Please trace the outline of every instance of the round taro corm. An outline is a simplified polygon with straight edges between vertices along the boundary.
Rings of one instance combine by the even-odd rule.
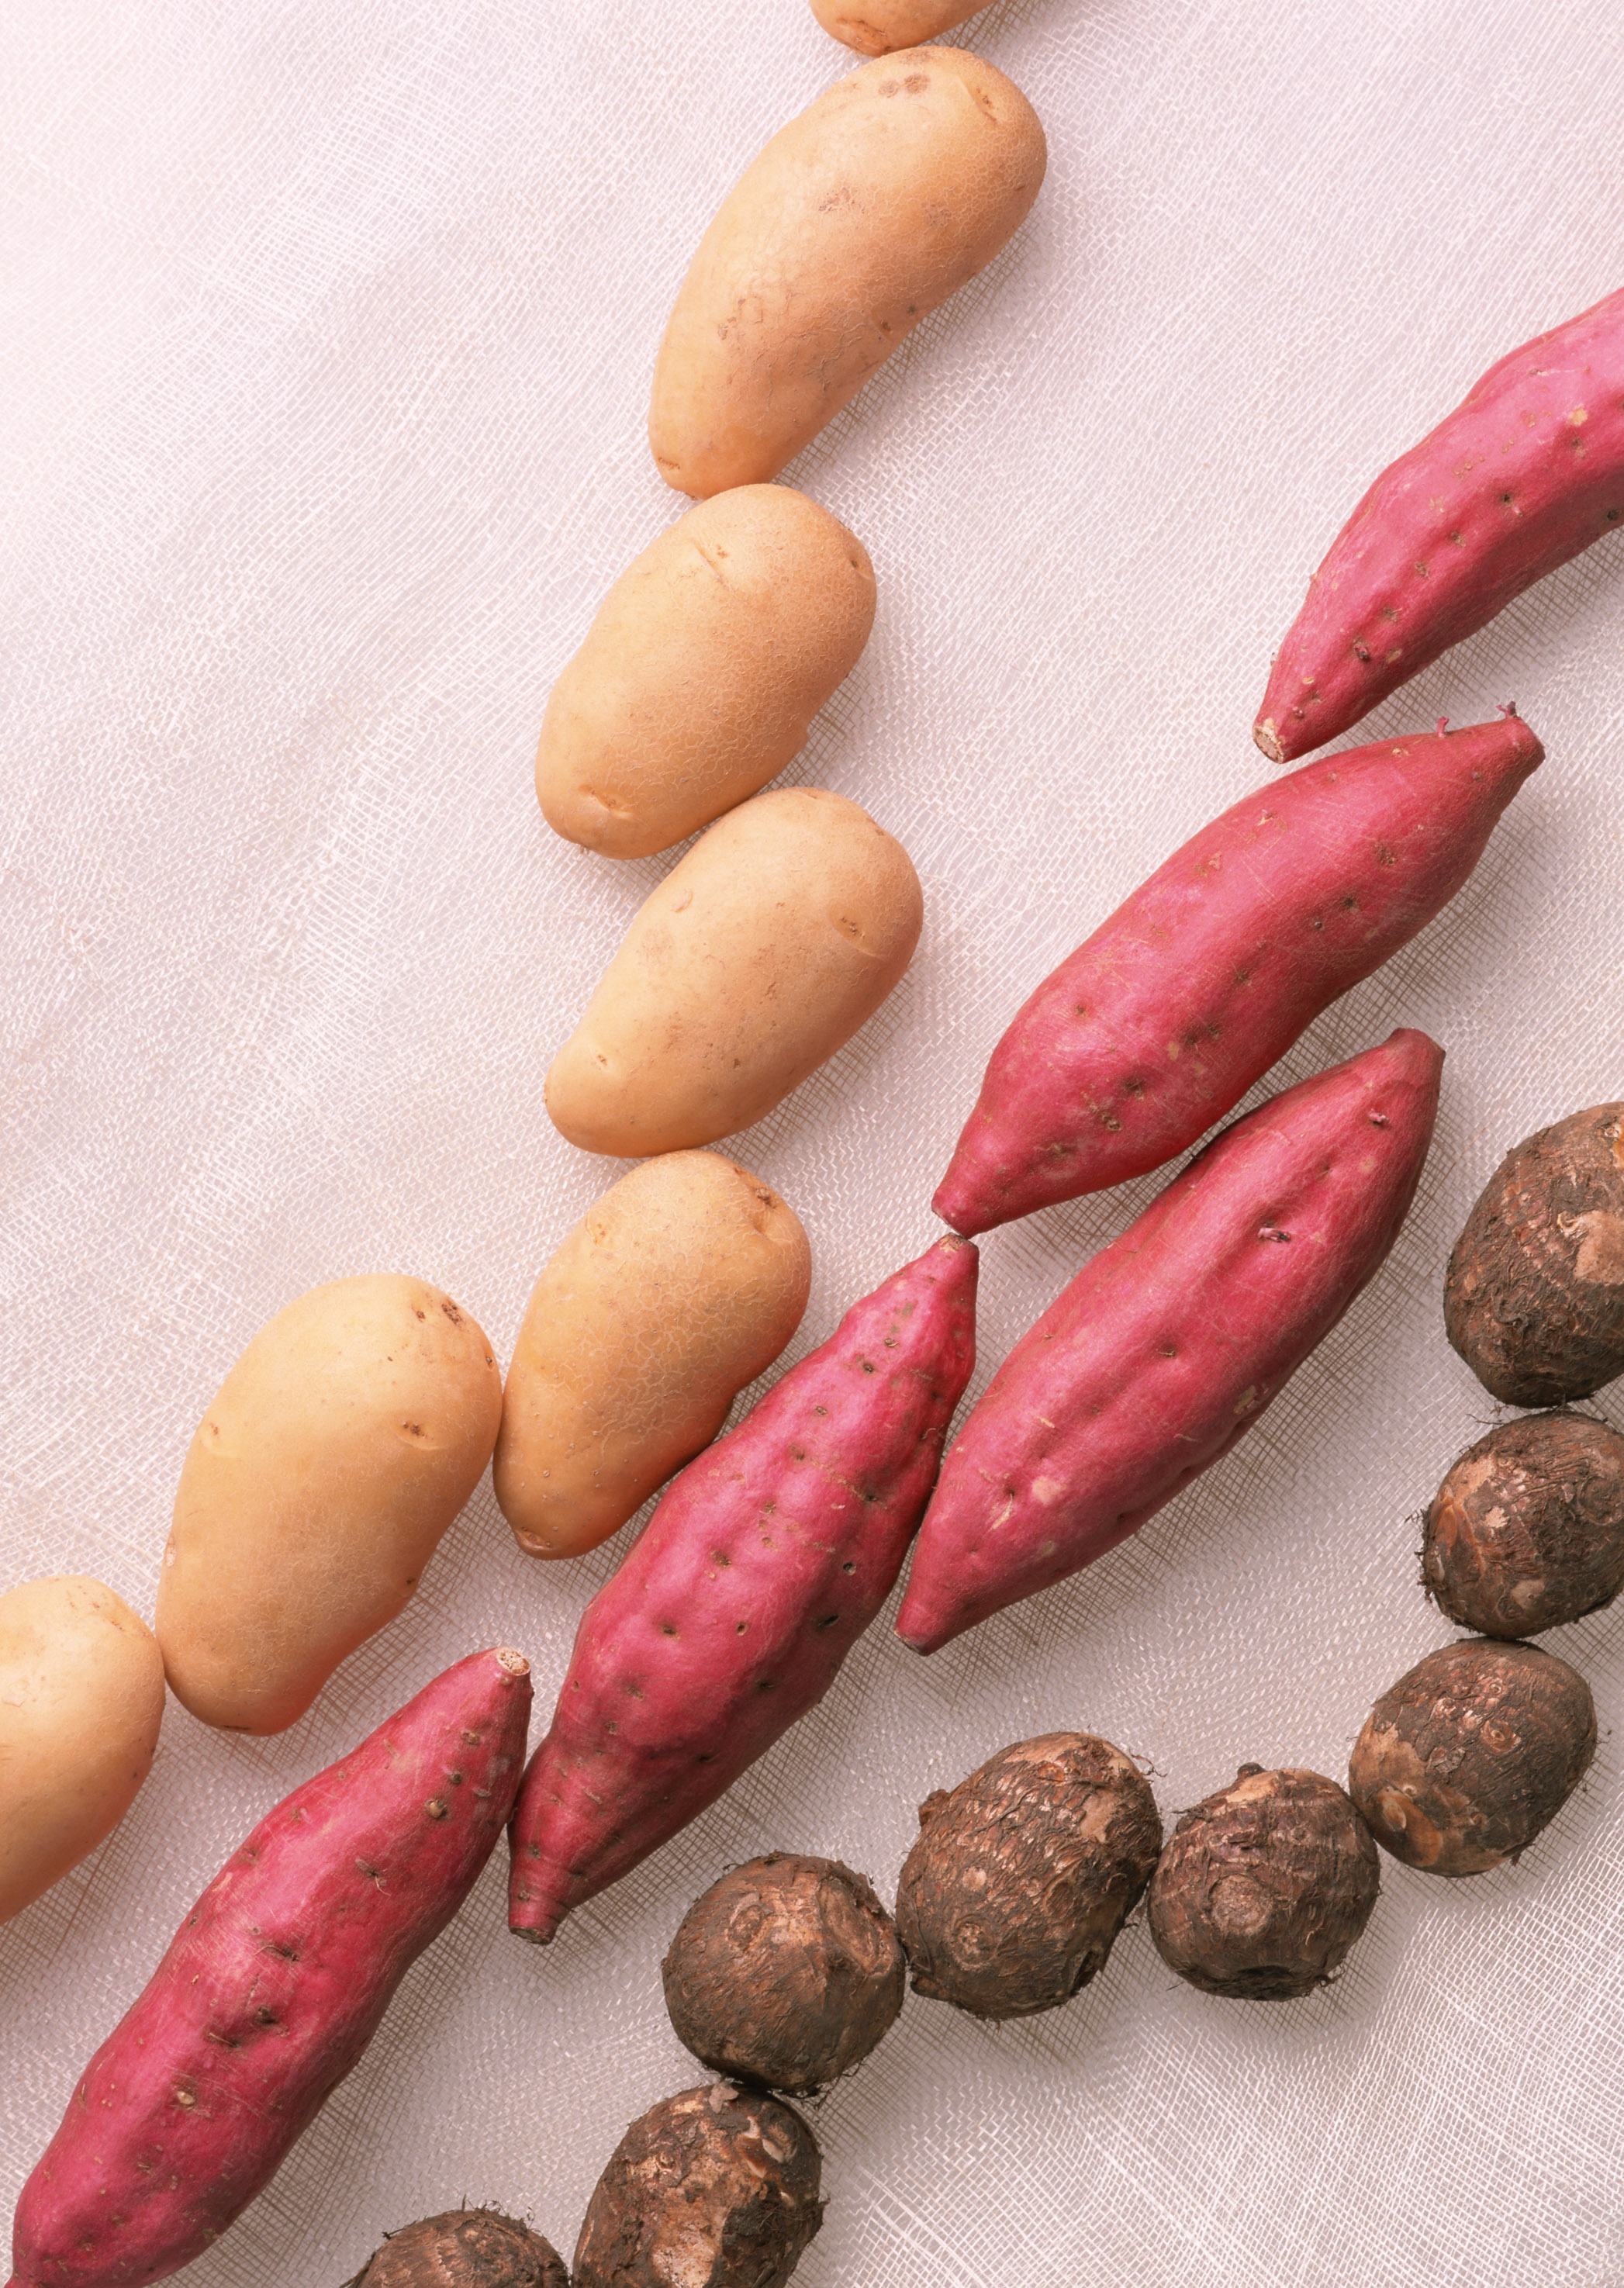
[[[727,2077],[801,2095],[813,2093],[864,2059],[894,2022],[905,1995],[906,1962],[891,1921],[866,1879],[836,1862],[807,1855],[770,1854],[730,1871],[697,1900],[683,1920],[661,1967],[666,2001],[677,2038],[706,2065]]]
[[[1435,1874],[1464,1878],[1515,1858],[1553,1817],[1588,1767],[1596,1746],[1596,1716],[1588,1687],[1568,1664],[1533,1646],[1471,1639],[1434,1651],[1404,1675],[1377,1702],[1356,1744],[1350,1767],[1350,1791],[1380,1844],[1406,1863]]]
[[[1365,1928],[1379,1891],[1379,1857],[1367,1825],[1340,1786],[1314,1772],[1293,1768],[1268,1771],[1249,1763],[1241,1767],[1232,1785],[1208,1797],[1181,1817],[1152,1879],[1147,1914],[1153,1943],[1168,1966],[1202,1991],[1228,1998],[1268,2000],[1300,1998],[1328,1980]]]
[[[1449,1618],[1466,1628],[1496,1639],[1520,1639],[1574,1620],[1610,1602],[1624,1584],[1624,1435],[1588,1417],[1561,1410],[1502,1424],[1462,1455],[1449,1471],[1426,1515],[1422,1553],[1423,1586]]]
[[[390,2236],[348,2288],[570,2288],[566,2269],[549,2243],[521,2222],[493,2209],[463,2209],[426,2219]]]
[[[821,2223],[820,2157],[811,2130],[796,2110],[770,2096],[717,2083],[684,2092],[653,2107],[627,2130],[592,2194],[574,2255],[573,2288],[782,2288]]]
[[[1444,1289],[1447,1339],[1493,1395],[1521,1408],[1551,1407],[1586,1396],[1624,1372],[1624,1100],[1589,1107],[1526,1139],[1509,1152],[1477,1201],[1451,1256]]]
[[[915,1990],[985,2019],[1002,2020],[1034,2014],[1063,2004],[1098,1972],[1155,1865],[1161,1842],[1161,1823],[1150,1788],[1131,1759],[1105,1741],[1082,1733],[1055,1733],[1007,1746],[948,1793],[937,1791],[920,1807],[921,1833],[904,1864],[897,1897],[897,1928],[911,1965]]]

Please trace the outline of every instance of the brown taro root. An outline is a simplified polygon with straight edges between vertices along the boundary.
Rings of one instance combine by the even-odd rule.
[[[1422,1585],[1447,1617],[1463,1627],[1495,1639],[1520,1639],[1568,1623],[1610,1602],[1624,1584],[1624,1437],[1598,1420],[1567,1411],[1555,1411],[1505,1423],[1469,1449],[1453,1465],[1426,1514],[1422,1552]]]
[[[1591,1762],[1596,1745],[1596,1720],[1589,1688],[1569,1664],[1535,1647],[1473,1639],[1455,1642],[1427,1656],[1378,1700],[1356,1744],[1350,1767],[1350,1793],[1381,1844],[1407,1864],[1441,1876],[1469,1877],[1517,1856],[1553,1817]]]
[[[462,2209],[424,2220],[390,2236],[347,2288],[570,2288],[566,2269],[550,2244],[523,2223],[491,2208]]]
[[[904,1863],[897,1897],[897,1927],[912,1967],[915,1990],[986,2019],[1002,2020],[1041,2013],[1064,2003],[1102,1968],[1126,1919],[1144,1890],[1161,1847],[1161,1823],[1151,1790],[1131,1759],[1106,1741],[1085,1734],[1056,1732],[1004,1748],[949,1792],[937,1791],[920,1807],[921,1833]]]
[[[1449,1341],[1493,1395],[1518,1407],[1548,1407],[1588,1395],[1624,1371],[1624,1101],[1583,1110],[1526,1139],[1509,1154],[1475,1204],[1451,1258],[1446,1282],[1445,1316]]]
[[[810,2128],[793,2109],[769,2096],[716,2082],[655,2104],[627,2130],[593,2192],[574,2255],[574,2288],[782,2288],[821,2223],[820,2157]]]
[[[1367,1824],[1340,1786],[1311,1770],[1241,1765],[1234,1783],[1183,1814],[1152,1879],[1147,1912],[1153,1943],[1168,1966],[1200,1990],[1226,1998],[1269,2000],[1301,1998],[1328,1980],[1364,1930],[1380,1888],[1379,1858]]]
[[[724,2076],[799,2095],[812,2094],[863,2060],[894,2023],[905,1995],[906,1961],[892,1923],[867,1879],[837,1862],[807,1855],[771,1854],[729,1871],[693,1904],[681,1924],[662,1966],[665,1998],[677,2037],[701,2062]]]

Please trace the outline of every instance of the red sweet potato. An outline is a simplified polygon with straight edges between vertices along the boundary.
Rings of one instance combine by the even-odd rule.
[[[1254,736],[1271,761],[1290,761],[1344,732],[1396,688],[1487,622],[1525,589],[1624,522],[1624,290],[1510,353],[1485,374],[1457,409],[1374,481],[1311,579],[1308,598],[1275,658]]]
[[[994,1611],[1068,1577],[1121,1541],[1240,1439],[1347,1307],[1387,1254],[1408,1210],[1433,1132],[1443,1053],[1421,1032],[1408,1031],[1271,1100],[1216,1137],[1114,1243],[1097,1254],[1010,1354],[952,1447],[921,1532],[896,1632],[916,1650],[931,1651]]]
[[[510,1927],[544,1943],[571,1910],[618,1879],[708,1806],[821,1696],[892,1587],[935,1480],[948,1425],[973,1367],[977,1250],[960,1238],[947,1238],[851,1309],[828,1342],[785,1375],[740,1426],[685,1469],[662,1498],[642,1537],[584,1613],[551,1729],[527,1772],[513,1819]]]
[[[1105,1188],[1164,1164],[1227,1114],[1318,1014],[1418,933],[1465,883],[1504,808],[1543,757],[1538,738],[1516,717],[1459,731],[1384,742],[1324,759],[1233,806],[1185,844],[1032,994],[992,1054],[978,1099],[932,1204],[960,1231],[976,1234],[1045,1205]]]
[[[518,1653],[503,1650],[477,1654],[450,1668],[351,1753],[291,1793],[247,1839],[197,1902],[144,1991],[83,2071],[59,2128],[26,2185],[13,2221],[13,2288],[131,2288],[166,2277],[210,2246],[265,2186],[329,2094],[360,2060],[405,1971],[451,1919],[489,1855],[511,1810],[523,1760],[531,1697],[528,1665]]]

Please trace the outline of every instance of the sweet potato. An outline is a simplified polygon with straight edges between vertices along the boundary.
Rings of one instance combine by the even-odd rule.
[[[511,1809],[523,1757],[531,1696],[527,1663],[515,1651],[479,1652],[450,1668],[352,1752],[292,1793],[256,1828],[198,1900],[146,1989],[80,2077],[62,2124],[24,2189],[13,2226],[13,2288],[131,2288],[163,2278],[202,2253],[262,2189],[320,2107],[360,2058],[405,1971],[451,1919],[489,1855]]]
[[[1253,1425],[1381,1264],[1406,1218],[1433,1131],[1443,1052],[1421,1032],[1408,1031],[1272,1099],[1222,1132],[1115,1242],[1094,1257],[1007,1357],[948,1454],[920,1537],[896,1631],[913,1648],[929,1653],[993,1612],[1073,1574],[1130,1534]]]
[[[969,1234],[1153,1170],[1184,1149],[1232,1108],[1317,1015],[1417,933],[1462,888],[1505,807],[1543,755],[1527,725],[1514,718],[1470,728],[1381,743],[1320,760],[1232,806],[1186,843],[1034,991],[994,1050],[975,1108],[933,1204],[953,1227]]]
[[[1344,732],[1395,689],[1487,622],[1525,589],[1624,522],[1624,290],[1503,357],[1480,378],[1461,405],[1371,485],[1311,581],[1309,595],[1273,663],[1254,737],[1273,762],[1290,761]]]
[[[584,1613],[551,1728],[527,1772],[513,1819],[510,1925],[517,1934],[545,1943],[571,1909],[607,1887],[701,1811],[826,1692],[848,1651],[888,1596],[934,1483],[947,1426],[973,1367],[976,1249],[955,1236],[943,1240],[847,1312],[833,1337],[779,1381],[741,1424],[689,1466],[663,1497],[640,1540]]]

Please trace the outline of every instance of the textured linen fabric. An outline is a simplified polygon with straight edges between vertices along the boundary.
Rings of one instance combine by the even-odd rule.
[[[4,790],[0,815],[0,1580],[89,1570],[149,1614],[178,1467],[200,1411],[252,1332],[303,1288],[363,1269],[406,1269],[447,1285],[508,1355],[538,1267],[617,1168],[567,1148],[543,1113],[543,1070],[665,858],[619,866],[547,833],[529,775],[544,696],[614,575],[677,512],[642,435],[654,349],[685,263],[717,201],[768,135],[855,61],[786,0],[10,0],[0,18]],[[861,535],[879,578],[874,640],[788,776],[852,795],[902,838],[926,884],[927,925],[912,973],[862,1036],[734,1148],[798,1210],[817,1263],[796,1357],[935,1230],[927,1204],[993,1042],[1029,988],[1203,819],[1271,779],[1248,727],[1309,574],[1365,485],[1503,352],[1624,282],[1624,20],[1609,0],[1003,0],[958,32],[1026,91],[1050,134],[1050,176],[1027,226],[788,472]],[[921,1662],[876,1624],[826,1701],[711,1812],[536,1952],[505,1934],[500,1865],[404,1986],[375,2046],[255,2207],[186,2276],[201,2288],[316,2288],[347,2278],[385,2229],[470,2197],[527,2213],[569,2254],[594,2180],[630,2117],[700,2077],[663,2015],[658,1963],[688,1901],[730,1861],[772,1846],[842,1855],[891,1894],[921,1799],[1014,1738],[1090,1728],[1145,1758],[1168,1819],[1255,1760],[1338,1776],[1374,1696],[1449,1630],[1417,1587],[1417,1520],[1446,1464],[1500,1414],[1444,1341],[1440,1281],[1452,1237],[1504,1148],[1553,1116],[1624,1092],[1619,926],[1624,897],[1624,552],[1610,540],[1546,582],[1371,718],[1354,740],[1518,704],[1549,748],[1454,907],[1311,1031],[1271,1087],[1414,1023],[1448,1047],[1440,1128],[1415,1211],[1385,1271],[1232,1456],[1092,1570]],[[814,2109],[830,2207],[796,2288],[1470,2288],[1624,2281],[1623,1609],[1546,1639],[1592,1682],[1603,1740],[1591,1776],[1520,1866],[1453,1884],[1395,1867],[1343,1975],[1304,2002],[1241,2006],[1183,1989],[1136,1923],[1094,1986],[1058,2014],[993,2029],[915,1998],[874,2059]],[[269,1742],[209,1732],[171,1702],[153,1778],[113,1840],[0,1934],[0,2219],[100,2041],[222,1858],[269,1806],[469,1648],[512,1641],[533,1660],[543,1724],[582,1606],[620,1553],[547,1568],[518,1555],[485,1482],[400,1620],[351,1659],[300,1725]],[[986,1243],[977,1387],[1081,1261],[1155,1190],[1154,1180],[1034,1217]]]

